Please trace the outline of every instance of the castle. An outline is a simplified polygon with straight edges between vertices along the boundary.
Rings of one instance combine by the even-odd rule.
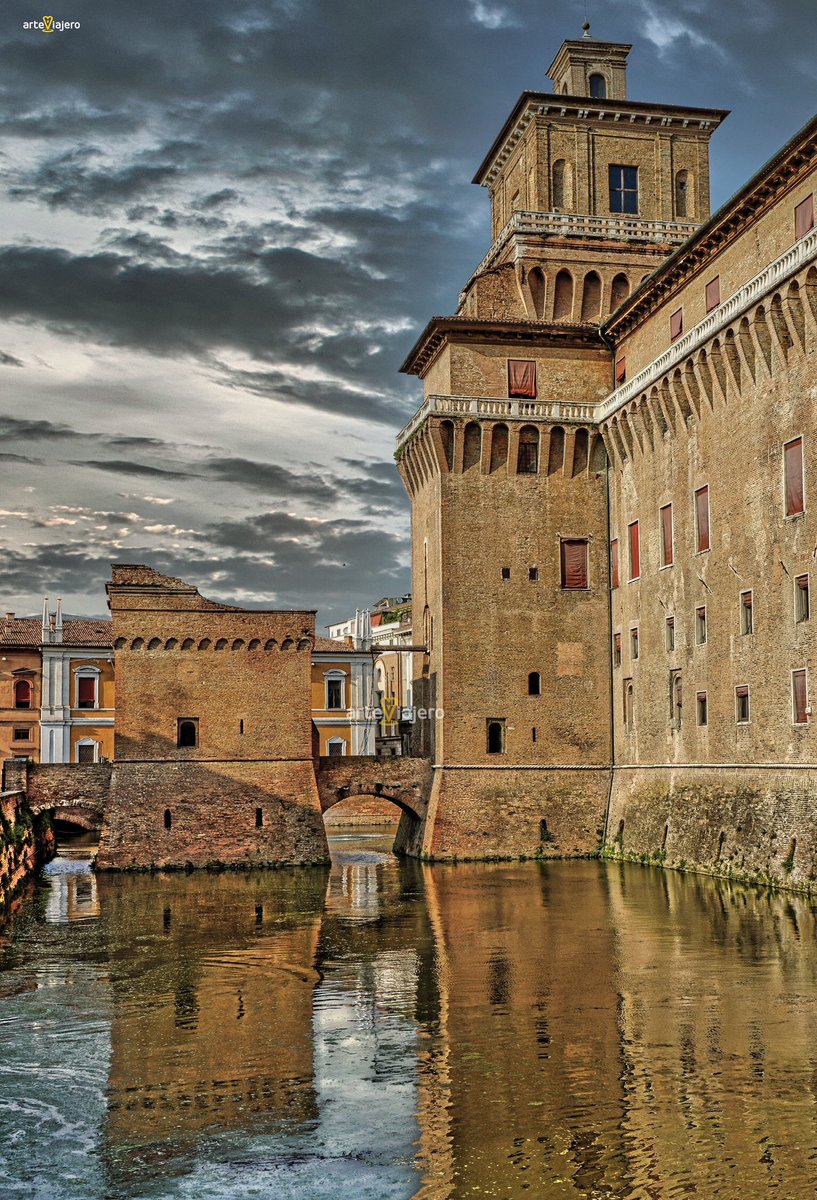
[[[424,382],[423,405],[398,437],[397,461],[412,503],[414,625],[429,654],[415,659],[414,701],[445,714],[423,728],[414,752],[432,757],[435,780],[415,850],[435,857],[593,853],[603,845],[617,853],[809,880],[817,870],[817,827],[811,796],[817,782],[817,741],[813,733],[810,670],[816,644],[809,591],[817,545],[814,399],[817,395],[817,234],[814,227],[816,118],[714,215],[709,214],[709,141],[727,112],[630,100],[625,86],[629,46],[595,40],[565,41],[549,70],[553,93],[524,92],[474,177],[491,195],[493,245],[463,290],[456,315],[431,319],[401,368]]]

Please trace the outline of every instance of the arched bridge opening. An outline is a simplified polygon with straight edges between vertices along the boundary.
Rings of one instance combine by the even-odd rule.
[[[322,813],[326,813],[342,802],[357,797],[390,802],[412,822],[421,822],[426,816],[431,780],[431,765],[428,759],[395,756],[386,758],[367,756],[333,757],[323,757],[318,760],[317,779]]]

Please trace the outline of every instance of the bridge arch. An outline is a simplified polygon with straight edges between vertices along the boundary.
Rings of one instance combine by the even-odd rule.
[[[326,813],[337,805],[352,797],[364,797],[389,801],[413,820],[422,821],[426,816],[432,771],[430,761],[424,758],[359,756],[333,757],[319,758],[317,773],[318,788],[322,812]]]

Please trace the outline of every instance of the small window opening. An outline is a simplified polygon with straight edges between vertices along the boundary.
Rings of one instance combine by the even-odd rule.
[[[631,655],[631,659],[635,661],[639,658],[639,631],[637,627],[633,627],[630,631]]]
[[[538,731],[536,727],[532,727],[532,742],[535,743],[538,741]]]
[[[501,577],[502,581],[509,581],[511,578],[511,571],[510,567],[501,567]]]
[[[539,672],[530,672],[528,678],[528,694],[531,696],[541,696],[541,676]]]
[[[699,646],[705,644],[707,640],[707,620],[706,607],[702,606],[696,609],[695,617],[696,629],[696,642]]]
[[[735,688],[736,704],[736,722],[739,724],[748,724],[750,720],[750,698],[749,687],[744,684]]]
[[[177,727],[177,746],[180,748],[195,748],[198,744],[198,719],[179,719]]]
[[[529,568],[529,581],[535,582],[539,582],[539,571],[538,567],[534,566]]]
[[[240,718],[239,725],[239,729],[240,735],[243,735],[245,730],[244,727],[244,720]]]
[[[590,85],[590,98],[607,99],[607,85],[605,77],[599,73],[594,73],[590,75],[589,83]]]
[[[171,830],[172,826],[172,814],[170,809],[164,809],[164,827],[167,831]]]
[[[675,619],[673,615],[666,618],[665,627],[665,643],[667,652],[673,652],[676,646],[675,633]]]
[[[795,610],[796,620],[798,623],[810,619],[810,584],[809,575],[796,576],[795,583]]]
[[[614,636],[613,646],[614,662],[614,667],[620,667],[622,659],[622,638],[620,633],[616,633]]]
[[[708,700],[706,692],[699,692],[696,697],[697,713],[697,722],[698,726],[708,726]]]
[[[505,752],[505,721],[495,719],[487,721],[487,752],[490,754],[500,754]]]
[[[740,614],[740,623],[741,634],[745,635],[754,633],[753,606],[753,593],[752,590],[741,593]]]
[[[806,669],[792,671],[793,706],[794,724],[805,725],[809,723],[811,715],[811,708],[809,704],[807,674]]]
[[[263,827],[263,809],[259,807],[255,811],[255,825],[257,829]]]

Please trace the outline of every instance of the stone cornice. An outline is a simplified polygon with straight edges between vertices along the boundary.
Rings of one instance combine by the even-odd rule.
[[[423,376],[434,357],[447,341],[486,341],[509,343],[527,343],[541,346],[551,344],[565,345],[574,348],[603,348],[603,344],[597,326],[564,323],[554,324],[524,320],[512,321],[494,321],[455,316],[432,318],[400,368],[401,373]]]
[[[611,394],[598,411],[597,420],[604,421],[641,393],[647,390],[680,362],[750,310],[757,303],[807,265],[817,259],[817,229],[797,243],[741,288],[644,369]]]

